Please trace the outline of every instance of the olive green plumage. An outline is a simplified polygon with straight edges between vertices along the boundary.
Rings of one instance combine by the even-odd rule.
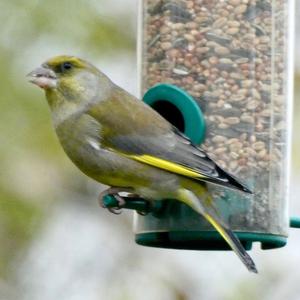
[[[66,153],[70,158],[85,174],[99,182],[115,187],[131,188],[135,193],[149,200],[159,200],[165,198],[173,198],[183,202],[204,216],[219,232],[241,259],[250,271],[256,272],[255,265],[243,248],[238,240],[228,227],[220,218],[214,207],[213,202],[203,182],[210,182],[249,193],[251,192],[235,178],[218,167],[200,148],[193,145],[169,123],[151,108],[113,83],[109,78],[88,62],[72,56],[58,56],[47,61],[39,68],[30,73],[30,81],[45,89],[46,97],[50,107],[54,126],[60,142]]]

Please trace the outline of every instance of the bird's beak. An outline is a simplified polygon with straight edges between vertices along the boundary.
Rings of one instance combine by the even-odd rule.
[[[28,74],[27,75],[28,79],[29,77],[29,82],[35,84],[41,88],[46,89],[55,88],[57,85],[57,77],[54,71],[46,67],[45,67],[42,66],[37,68]]]

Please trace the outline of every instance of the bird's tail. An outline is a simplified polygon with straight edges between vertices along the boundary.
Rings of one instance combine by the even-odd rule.
[[[208,222],[215,228],[228,244],[237,255],[247,268],[250,272],[258,273],[254,262],[250,256],[248,255],[243,246],[239,240],[236,236],[223,221],[221,221],[213,206],[212,200],[209,194],[205,185],[199,185],[198,183],[196,192],[192,192],[191,190],[184,189],[180,191],[179,195],[180,200],[192,208],[197,212],[205,217]]]
[[[252,259],[245,250],[243,246],[232,230],[229,229],[220,224],[217,220],[208,214],[203,215],[214,227],[220,234],[232,249],[238,256],[250,272],[258,273],[254,262]]]

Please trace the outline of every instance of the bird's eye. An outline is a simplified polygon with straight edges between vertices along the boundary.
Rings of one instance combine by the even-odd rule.
[[[74,66],[69,62],[64,62],[61,66],[61,70],[62,72],[65,71],[69,70]]]

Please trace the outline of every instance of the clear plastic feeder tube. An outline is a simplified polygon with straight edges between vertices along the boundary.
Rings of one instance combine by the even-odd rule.
[[[288,189],[292,96],[292,34],[291,25],[293,0],[141,0],[140,9],[140,32],[139,55],[141,95],[156,83],[169,83],[181,87],[194,97],[205,115],[207,129],[205,142],[201,146],[220,166],[247,184],[254,192],[254,196],[246,196],[240,193],[212,185],[208,186],[223,216],[235,231],[253,233],[265,233],[273,235],[288,236]],[[213,230],[210,226],[196,217],[192,212],[185,217],[179,211],[165,219],[150,217],[137,217],[135,228],[137,233],[180,230]]]

